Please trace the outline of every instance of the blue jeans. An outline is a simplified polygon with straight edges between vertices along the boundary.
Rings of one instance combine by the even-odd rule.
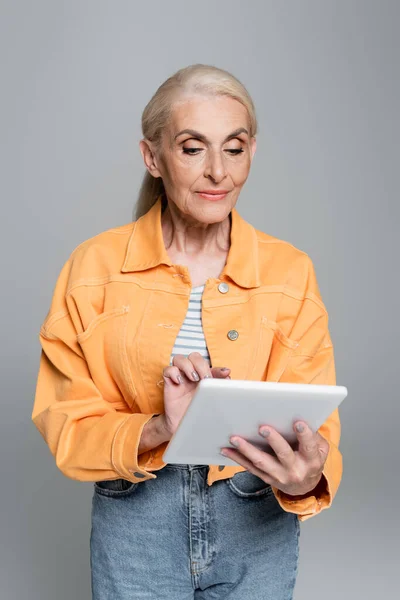
[[[123,479],[95,483],[92,508],[92,525],[90,541],[92,600],[292,600],[297,574],[300,526],[297,516],[282,509],[268,484],[247,471],[235,474],[233,478],[214,482],[211,487],[207,485],[208,465],[168,465],[156,473],[158,478],[138,483],[132,483]]]

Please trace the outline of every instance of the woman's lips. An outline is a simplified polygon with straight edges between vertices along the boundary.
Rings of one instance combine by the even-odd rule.
[[[215,194],[216,193],[197,192],[200,196],[208,200],[215,201],[224,199],[228,193],[228,192],[221,193]]]

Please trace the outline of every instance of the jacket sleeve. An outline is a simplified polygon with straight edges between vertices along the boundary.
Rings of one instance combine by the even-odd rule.
[[[328,326],[328,315],[321,299],[313,264],[309,258],[306,291],[298,314],[289,337],[299,343],[294,350],[280,379],[283,382],[336,385],[336,377],[333,347]],[[324,467],[321,480],[314,490],[302,496],[291,496],[273,487],[274,494],[282,508],[286,511],[298,514],[300,521],[304,521],[325,509],[330,507],[339,487],[343,470],[342,457],[339,447],[341,428],[338,408],[336,408],[317,431],[329,442],[329,451]]]
[[[135,482],[156,477],[145,469],[151,458],[150,453],[137,454],[140,437],[145,424],[152,418],[154,414],[131,413],[118,411],[102,397],[92,378],[86,361],[77,341],[77,330],[65,298],[69,266],[66,262],[57,281],[50,309],[40,329],[41,353],[32,416],[32,420],[48,445],[58,467],[66,477],[82,481],[92,481],[123,478]]]

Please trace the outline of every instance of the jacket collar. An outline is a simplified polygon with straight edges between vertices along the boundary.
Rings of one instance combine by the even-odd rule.
[[[130,236],[124,262],[121,271],[126,272],[142,271],[163,264],[169,266],[173,264],[166,251],[163,238],[161,223],[161,214],[162,208],[161,195],[147,213],[138,219]],[[234,207],[231,212],[231,243],[226,264],[221,275],[227,275],[240,286],[245,288],[260,287],[258,264],[258,245],[256,231],[253,226],[242,218]]]

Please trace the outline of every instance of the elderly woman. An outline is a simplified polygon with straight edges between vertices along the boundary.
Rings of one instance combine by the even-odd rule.
[[[267,453],[235,435],[221,451],[238,466],[165,464],[161,458],[202,377],[226,377],[267,381],[336,384],[333,349],[328,327],[328,316],[320,295],[313,265],[308,255],[290,244],[260,231],[241,218],[235,207],[256,150],[256,120],[253,102],[244,86],[230,73],[208,65],[192,65],[179,71],[161,85],[143,111],[140,149],[147,169],[140,193],[135,221],[100,233],[76,247],[59,274],[50,308],[39,333],[42,350],[32,419],[46,441],[62,473],[71,479],[94,482],[90,544],[93,599],[97,600],[166,599],[170,600],[259,599],[291,599],[297,575],[300,523],[330,506],[341,481],[340,424],[337,408],[316,433],[304,422],[293,423],[299,442],[296,451],[266,421],[260,429],[276,454]]]

